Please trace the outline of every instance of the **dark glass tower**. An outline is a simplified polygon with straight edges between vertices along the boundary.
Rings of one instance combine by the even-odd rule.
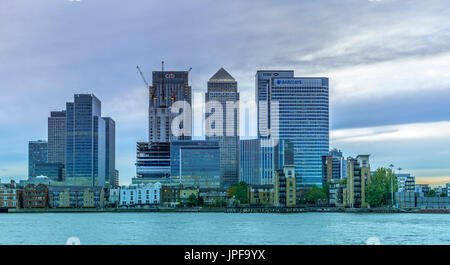
[[[110,185],[115,186],[116,181],[115,162],[115,121],[107,116],[102,119],[105,121],[105,180],[109,181]]]

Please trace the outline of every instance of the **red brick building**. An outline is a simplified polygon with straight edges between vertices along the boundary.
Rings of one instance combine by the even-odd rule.
[[[49,191],[47,187],[45,185],[41,184],[36,185],[36,186],[32,184],[27,184],[24,189],[22,194],[23,200],[23,207],[26,208],[44,208],[48,207],[48,201]]]

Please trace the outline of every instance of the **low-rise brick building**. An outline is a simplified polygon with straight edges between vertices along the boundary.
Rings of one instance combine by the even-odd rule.
[[[24,188],[23,190],[22,197],[23,207],[26,208],[47,208],[48,206],[49,199],[48,198],[49,192],[48,187],[42,184],[35,185],[31,184],[27,184]]]

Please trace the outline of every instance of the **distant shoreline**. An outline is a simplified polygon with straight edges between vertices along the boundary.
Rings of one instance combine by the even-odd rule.
[[[345,208],[323,207],[312,207],[308,208],[302,207],[240,207],[218,208],[201,207],[183,208],[169,208],[160,207],[156,208],[17,208],[7,209],[7,211],[2,211],[2,213],[101,213],[112,212],[116,213],[133,212],[148,212],[171,213],[210,213],[214,212],[219,213],[296,213],[319,212],[328,213],[332,212],[347,213],[443,213],[450,213],[450,209],[412,209],[406,210],[402,209],[382,208],[374,208],[370,209],[362,208]]]

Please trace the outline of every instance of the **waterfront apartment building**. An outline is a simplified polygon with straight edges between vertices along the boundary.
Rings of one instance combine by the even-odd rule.
[[[275,189],[273,184],[267,184],[265,185],[249,185],[248,188],[248,197],[250,205],[273,205],[274,201]]]
[[[35,170],[36,164],[41,163],[47,163],[48,159],[48,142],[43,140],[39,140],[37,141],[29,141],[28,148],[28,178],[32,178],[37,176]]]
[[[370,181],[370,170],[369,155],[359,155],[355,158],[349,157],[347,160],[348,173],[346,185],[343,191],[343,206],[353,208],[367,208],[368,206],[366,199],[366,195],[367,187]]]
[[[281,169],[275,170],[275,180],[274,201],[275,206],[296,206],[296,184],[295,171],[295,167],[286,165]]]
[[[409,173],[404,173],[406,174],[395,174],[396,178],[397,178],[398,188],[398,192],[414,192],[415,190],[415,177],[410,175]]]
[[[151,205],[155,205],[160,203],[161,195],[161,188],[162,186],[159,182],[154,184],[132,184],[126,187],[122,187],[120,191],[120,207],[138,207]]]
[[[104,207],[105,203],[105,189],[98,186],[94,187],[78,186],[49,186],[49,206],[53,208],[99,208]]]
[[[106,154],[105,145],[105,121],[101,116],[101,103],[99,99],[92,94],[74,94],[74,102],[70,102],[66,103],[66,117],[67,121],[66,126],[66,181],[68,185],[79,186],[103,186],[105,183],[105,158]]]
[[[19,205],[20,195],[20,190],[17,186],[14,180],[11,180],[10,184],[0,184],[0,208],[17,208],[21,205]]]
[[[174,103],[178,101],[183,102],[183,101],[191,105],[192,101],[191,88],[188,84],[188,71],[152,71],[152,84],[149,88],[149,142],[155,143],[168,142],[171,140],[187,140],[192,138],[192,118],[191,111],[181,110],[177,113],[172,113],[171,108]],[[183,121],[181,124],[182,132],[180,136],[175,136],[171,129],[171,125],[174,118],[179,115],[183,116]]]
[[[302,77],[283,77],[277,76],[270,79],[268,96],[269,112],[269,125],[271,134],[270,137],[276,140],[288,140],[293,143],[294,153],[294,161],[297,189],[308,188],[314,185],[322,186],[322,156],[327,155],[329,148],[329,83],[328,78]]]
[[[23,208],[47,208],[49,204],[49,192],[48,187],[42,184],[35,185],[31,184],[27,184],[24,188],[22,194],[22,202]]]
[[[218,141],[204,140],[174,140],[170,142],[170,171],[171,178],[179,179],[179,183],[186,187],[212,188],[216,188],[220,187],[220,169],[221,165],[220,160],[220,147]]]
[[[237,88],[237,82],[225,69],[221,68],[209,79],[207,86],[207,91],[205,95],[206,110],[205,121],[205,135],[207,140],[214,140],[219,141],[220,149],[221,186],[227,187],[239,181],[239,94]]]
[[[322,180],[323,184],[332,182],[330,180],[336,180],[345,179],[347,176],[347,162],[344,158],[341,151],[336,149],[332,149],[326,156],[322,156]]]

